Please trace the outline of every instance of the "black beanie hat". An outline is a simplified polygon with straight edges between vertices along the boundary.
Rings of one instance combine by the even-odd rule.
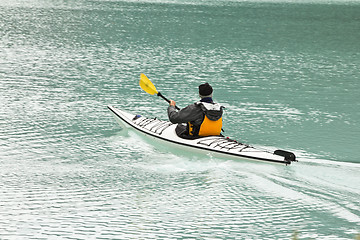
[[[199,86],[199,94],[202,96],[207,96],[211,94],[212,94],[213,90],[213,88],[208,84],[210,83],[205,83],[200,85]]]

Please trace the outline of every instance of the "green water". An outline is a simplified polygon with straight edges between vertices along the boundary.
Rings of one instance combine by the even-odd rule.
[[[296,230],[300,239],[354,239],[360,231],[359,143],[360,133],[360,1],[212,1],[147,1],[1,0],[0,6],[0,239],[251,239],[290,239]],[[165,151],[144,141],[131,131],[124,131],[117,124],[106,107],[109,103],[121,109],[151,117],[166,119],[166,102],[141,90],[137,82],[141,72],[147,74],[161,92],[182,107],[197,100],[197,85],[206,81],[213,85],[215,99],[226,107],[224,122],[225,134],[246,143],[270,149],[279,148],[293,151],[300,161],[289,166],[218,159],[207,156],[183,156],[171,150]]]

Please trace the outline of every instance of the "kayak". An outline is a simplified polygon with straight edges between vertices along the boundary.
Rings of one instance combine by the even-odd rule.
[[[210,154],[216,157],[246,160],[264,161],[269,162],[286,164],[287,165],[296,160],[295,154],[282,150],[277,150],[273,152],[251,146],[237,141],[224,136],[213,136],[201,137],[194,139],[186,139],[178,136],[175,131],[177,124],[155,118],[148,118],[137,114],[133,114],[116,108],[112,106],[108,106],[108,108],[112,113],[119,124],[124,128],[131,129],[140,134],[150,138],[152,141],[155,140],[161,143],[162,145],[167,144],[170,146],[190,153],[195,152],[206,155]]]

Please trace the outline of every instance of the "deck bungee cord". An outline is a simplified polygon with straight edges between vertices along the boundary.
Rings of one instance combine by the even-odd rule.
[[[215,137],[217,138],[210,139],[206,139],[198,141],[198,144],[200,144],[208,146],[214,145],[214,147],[218,147],[221,149],[232,150],[240,148],[239,152],[240,152],[247,148],[250,148],[250,146],[243,143],[241,143],[226,137]],[[208,141],[210,141],[210,143],[205,143]]]
[[[165,121],[157,119],[158,118],[149,119],[142,117],[139,115],[138,115],[134,117],[133,122],[140,127],[142,127],[149,130],[150,131],[158,134],[161,135],[165,129],[172,125],[172,123]],[[150,128],[146,128],[152,124],[154,124]],[[140,122],[136,122],[140,119],[141,119]]]

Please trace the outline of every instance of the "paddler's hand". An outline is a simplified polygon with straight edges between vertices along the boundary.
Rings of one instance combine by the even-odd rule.
[[[170,106],[174,106],[175,107],[176,106],[176,102],[170,99],[170,103],[169,104]]]

